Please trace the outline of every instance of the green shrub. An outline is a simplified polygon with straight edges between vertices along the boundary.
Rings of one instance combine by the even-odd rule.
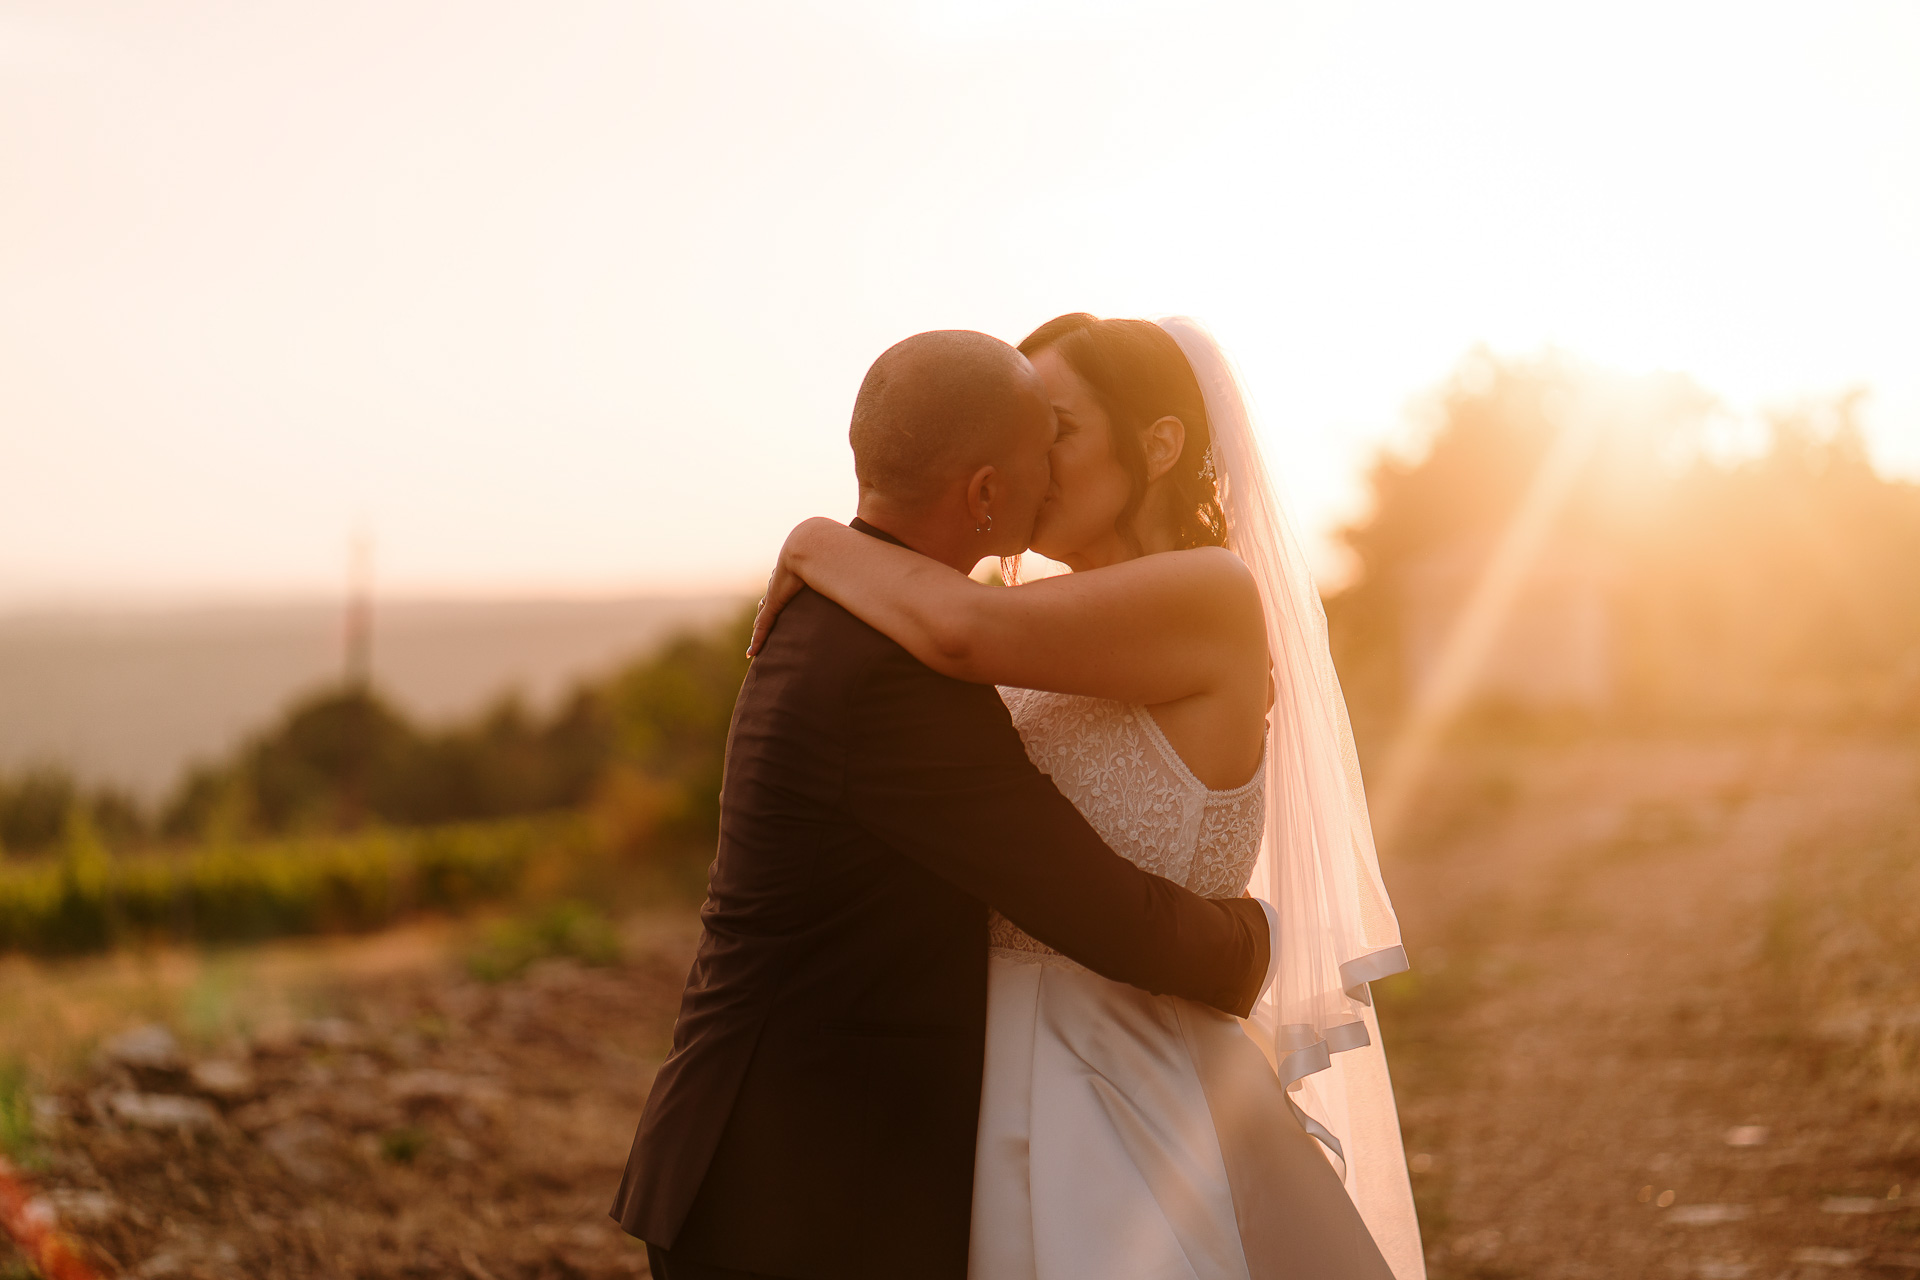
[[[618,935],[604,915],[588,905],[571,901],[556,903],[535,916],[501,922],[490,929],[481,944],[467,957],[468,970],[483,981],[497,981],[516,976],[538,959],[567,957],[592,965],[611,964],[619,958]]]
[[[370,824],[409,828],[456,822],[481,822],[580,807],[593,801],[610,769],[636,770],[676,794],[659,816],[663,836],[710,842],[716,829],[722,757],[732,709],[746,672],[751,610],[708,633],[682,633],[610,676],[583,682],[550,714],[541,715],[509,696],[464,723],[436,730],[415,725],[374,690],[356,686],[323,688],[295,701],[278,719],[218,763],[204,765],[185,776],[151,827],[170,840],[258,837],[300,831],[353,831]],[[131,809],[112,795],[82,796],[68,783],[33,776],[9,789],[0,778],[0,841],[25,849],[49,846],[58,835],[59,815],[85,801],[107,834],[118,837]]]
[[[73,824],[66,848],[58,858],[0,863],[0,948],[49,953],[85,952],[148,936],[203,941],[246,941],[280,935],[376,929],[420,909],[454,909],[514,892],[529,864],[541,857],[578,858],[589,842],[584,820],[561,817],[215,846],[187,853],[116,858],[81,824]]]
[[[85,788],[63,769],[41,766],[11,777],[0,777],[0,856],[39,853],[60,848],[77,811],[115,842],[132,842],[146,837],[148,829],[145,816],[136,800],[112,787]]]

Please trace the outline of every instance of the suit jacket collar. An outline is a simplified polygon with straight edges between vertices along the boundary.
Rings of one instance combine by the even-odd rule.
[[[874,526],[863,519],[856,516],[850,523],[850,527],[868,535],[904,548],[911,549],[905,542],[891,534]]]

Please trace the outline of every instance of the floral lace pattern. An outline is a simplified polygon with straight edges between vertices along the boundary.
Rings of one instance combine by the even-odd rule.
[[[1249,782],[1231,790],[1210,790],[1193,775],[1145,708],[1096,698],[1004,687],[999,690],[1033,764],[1049,776],[1108,845],[1136,865],[1208,897],[1236,896],[1247,887],[1259,848],[1264,816],[1265,760]],[[996,913],[990,916],[990,945],[995,953],[1014,959],[1073,964]]]

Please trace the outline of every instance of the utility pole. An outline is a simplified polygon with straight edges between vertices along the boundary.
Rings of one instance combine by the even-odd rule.
[[[352,535],[349,550],[349,579],[344,631],[345,646],[344,683],[350,691],[365,692],[371,684],[373,539],[371,533],[362,527]]]
[[[344,679],[341,710],[344,716],[338,727],[344,752],[341,774],[337,780],[336,821],[341,830],[356,830],[365,820],[375,745],[375,711],[371,691],[373,538],[364,525],[354,531],[349,543],[347,604],[344,622]]]

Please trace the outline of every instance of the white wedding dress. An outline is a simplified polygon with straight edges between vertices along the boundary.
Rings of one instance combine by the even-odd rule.
[[[1296,1120],[1268,1060],[1235,1017],[1107,980],[1043,946],[996,913],[992,918],[986,1063],[978,1135],[969,1271],[972,1280],[1115,1280],[1133,1277],[1239,1280],[1281,1276],[1390,1280],[1391,1274],[1330,1163]],[[1112,848],[1138,865],[1207,897],[1237,897],[1247,885],[1263,838],[1265,768],[1234,790],[1210,790],[1189,771],[1146,709],[1098,699],[1021,689],[1000,690],[1029,754]]]

